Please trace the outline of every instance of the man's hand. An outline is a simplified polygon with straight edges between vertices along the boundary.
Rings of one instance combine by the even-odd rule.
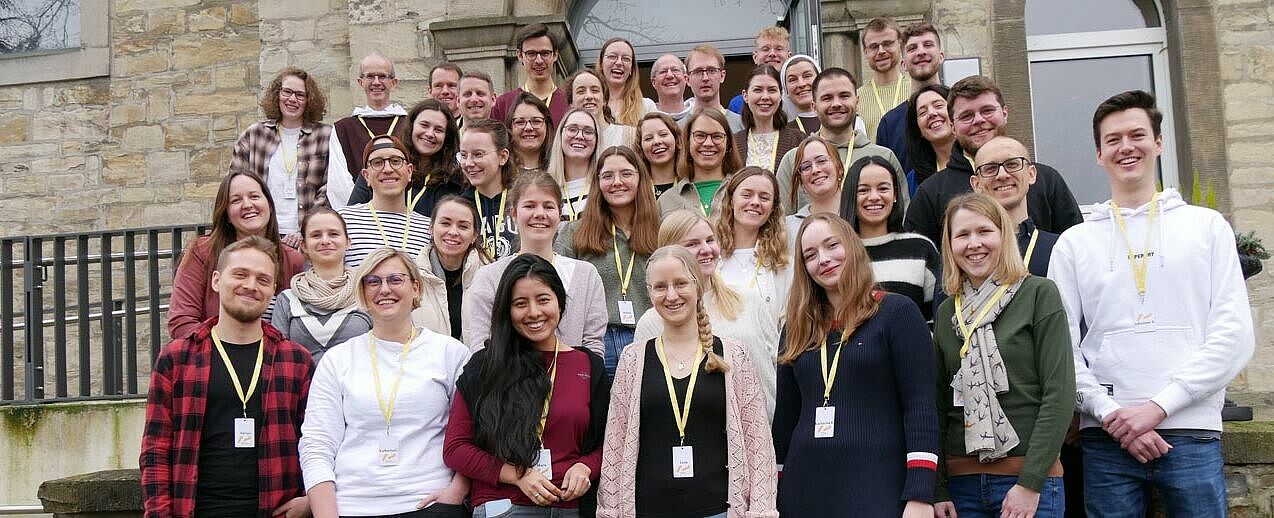
[[[938,502],[933,505],[933,516],[936,518],[957,518],[957,513],[953,501],[944,501],[942,502]]]
[[[310,511],[308,497],[304,496],[300,496],[292,499],[286,502],[272,512],[272,516],[282,516],[285,518],[302,518],[310,515]]]
[[[1139,462],[1145,464],[1166,454],[1172,447],[1156,432],[1152,430],[1132,440],[1129,445],[1125,449]]]
[[[1152,430],[1166,418],[1166,412],[1157,404],[1152,401],[1148,401],[1137,406],[1121,408],[1107,415],[1103,421],[1103,427],[1115,440],[1119,441],[1122,448],[1127,449],[1133,440]]]

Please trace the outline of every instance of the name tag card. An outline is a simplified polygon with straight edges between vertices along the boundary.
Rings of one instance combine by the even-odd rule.
[[[680,446],[672,448],[672,465],[674,478],[694,478],[694,470],[693,451],[691,446]]]
[[[835,406],[822,406],[815,409],[814,438],[830,438],[834,437]]]
[[[1153,301],[1148,298],[1143,298],[1140,303],[1134,306],[1134,314],[1133,319],[1135,332],[1152,332],[1156,329],[1155,322],[1155,313]]]
[[[964,407],[964,402],[963,397],[961,393],[957,391],[953,391],[953,406],[958,407]]]
[[[621,323],[627,325],[635,325],[636,323],[634,308],[632,301],[626,300],[617,301],[620,318]]]
[[[397,465],[399,461],[399,440],[395,437],[391,435],[387,435],[380,438],[378,445],[377,457],[380,465]]]
[[[255,426],[253,418],[236,418],[234,421],[234,448],[255,448]]]
[[[297,199],[297,192],[296,183],[295,179],[286,180],[283,192],[283,197],[286,199]]]
[[[540,448],[534,467],[535,470],[539,472],[547,479],[552,480],[553,476],[551,453],[551,450],[547,448]]]

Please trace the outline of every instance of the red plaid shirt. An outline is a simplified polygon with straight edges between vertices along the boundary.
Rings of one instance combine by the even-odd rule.
[[[163,349],[154,366],[150,384],[140,459],[145,517],[186,517],[194,515],[199,452],[211,365],[214,355],[210,332],[218,318],[214,317],[202,324],[189,338],[175,340]],[[259,511],[265,516],[288,500],[303,494],[298,452],[298,443],[307,395],[315,364],[304,347],[283,337],[274,327],[264,323],[264,356],[259,387],[264,420],[257,438],[259,486]]]

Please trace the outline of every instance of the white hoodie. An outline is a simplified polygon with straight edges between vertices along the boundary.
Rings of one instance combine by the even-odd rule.
[[[1137,330],[1133,323],[1134,311],[1141,306],[1123,237],[1112,217],[1110,202],[1095,205],[1089,219],[1063,233],[1052,252],[1048,277],[1057,284],[1069,319],[1077,380],[1077,407],[1082,413],[1081,428],[1100,426],[1103,418],[1118,408],[1153,401],[1165,410],[1167,417],[1157,428],[1221,430],[1221,414],[1226,386],[1249,361],[1254,349],[1253,324],[1244,280],[1240,271],[1232,227],[1214,210],[1185,204],[1178,192],[1170,188],[1160,194],[1158,215],[1147,233],[1149,204],[1134,209],[1121,208],[1131,246],[1139,252],[1150,235],[1146,298],[1155,316],[1153,324]],[[1080,334],[1081,318],[1087,326],[1086,336]]]

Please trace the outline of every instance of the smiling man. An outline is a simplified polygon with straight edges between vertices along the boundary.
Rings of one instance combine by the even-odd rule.
[[[691,112],[685,100],[685,92],[687,81],[687,75],[684,63],[673,54],[664,54],[655,60],[652,66],[650,76],[651,83],[656,93],[656,110],[670,116],[677,122],[683,119]]]
[[[333,126],[339,149],[333,151],[343,154],[352,176],[363,169],[361,150],[373,136],[391,134],[404,139],[410,125],[406,120],[407,112],[402,106],[392,101],[392,96],[398,84],[393,63],[378,53],[371,53],[360,62],[360,71],[357,81],[364,92],[367,104],[354,108],[351,116],[339,120]]]
[[[464,74],[460,79],[459,98],[459,104],[461,116],[459,122],[462,132],[464,126],[473,121],[490,118],[495,101],[492,82],[490,76],[482,72],[472,71]]]
[[[219,299],[219,313],[184,338],[175,339],[160,352],[151,374],[140,460],[144,505],[146,516],[308,516],[308,501],[303,492],[298,450],[300,427],[315,363],[304,346],[288,340],[261,319],[275,294],[276,248],[269,240],[255,235],[226,246],[218,256],[210,282]]]
[[[911,90],[906,95],[911,94],[928,85],[936,85],[941,83],[940,73],[945,59],[941,38],[936,28],[928,22],[919,22],[906,27],[900,37],[903,57],[906,63],[906,71],[910,79]],[[909,105],[909,100],[904,98],[904,102],[891,108],[882,116],[874,134],[874,142],[890,149],[898,156],[900,162],[908,172],[913,168],[906,154],[906,115]]]
[[[522,27],[514,36],[517,46],[517,55],[527,81],[523,86],[504,93],[497,98],[490,117],[499,121],[504,121],[521,91],[529,91],[549,107],[552,118],[551,124],[555,129],[569,108],[564,92],[557,88],[554,78],[554,71],[558,58],[560,45],[556,36],[551,33],[545,24],[536,23]]]
[[[364,150],[365,165],[362,174],[373,194],[370,202],[346,206],[338,211],[345,220],[350,244],[346,252],[345,263],[349,268],[357,268],[365,257],[375,249],[388,246],[405,252],[415,258],[431,240],[430,230],[431,222],[430,218],[409,209],[407,205],[406,194],[414,168],[408,159],[408,150],[401,140],[391,136],[380,136],[370,142]]]
[[[457,100],[460,79],[463,73],[459,66],[445,61],[433,67],[430,72],[430,81],[428,97],[439,101],[446,105],[454,117],[458,118],[460,114]]]
[[[721,111],[730,126],[729,130],[731,134],[743,130],[742,118],[737,114],[722,107],[720,96],[720,88],[726,77],[725,62],[724,56],[713,45],[700,45],[691,50],[686,58],[685,64],[688,74],[692,98],[686,101],[687,110],[691,112],[701,109],[711,109]],[[682,119],[679,123],[684,131],[686,119]]]
[[[1029,217],[1027,194],[1030,187],[1037,180],[1037,169],[1024,145],[1012,138],[1001,136],[994,138],[981,147],[976,155],[974,173],[969,179],[974,191],[990,195],[1005,208],[1014,223],[1018,225],[1016,235],[1020,251],[1031,274],[1042,277],[1048,274],[1048,262],[1054,245],[1058,238],[1058,234],[1038,229]]]
[[[862,49],[866,63],[872,71],[872,77],[858,89],[858,95],[863,100],[860,107],[860,114],[864,121],[868,137],[875,141],[877,128],[882,118],[887,112],[905,102],[912,91],[912,82],[908,74],[904,74],[900,65],[902,56],[902,34],[895,22],[888,18],[876,18],[869,21],[863,31],[862,42]]]

